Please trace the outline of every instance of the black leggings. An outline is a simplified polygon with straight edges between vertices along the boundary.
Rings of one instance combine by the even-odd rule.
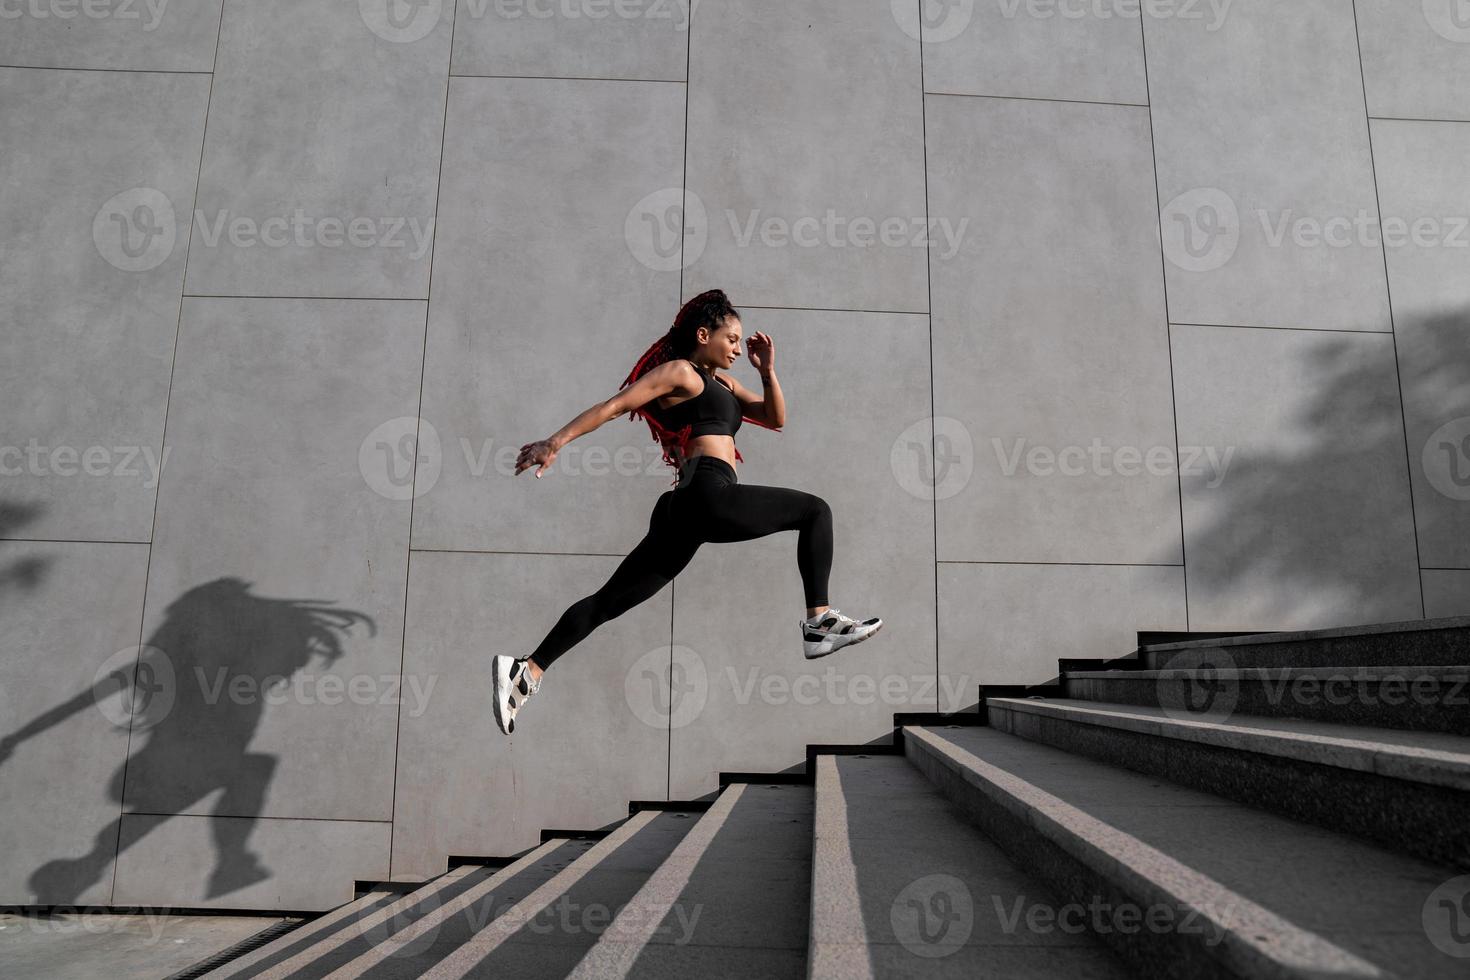
[[[798,530],[797,562],[808,607],[828,605],[827,588],[833,552],[833,525],[831,508],[823,498],[801,490],[771,486],[739,484],[734,467],[718,457],[699,455],[685,461],[677,488],[665,491],[654,505],[647,533],[598,591],[570,605],[531,656],[543,670],[598,627],[656,594],[688,564],[702,543],[745,541],[785,530]]]

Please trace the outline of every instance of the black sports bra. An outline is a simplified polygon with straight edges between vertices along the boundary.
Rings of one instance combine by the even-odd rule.
[[[695,369],[705,380],[704,388],[699,394],[666,409],[659,407],[656,398],[650,406],[666,428],[676,431],[687,425],[691,425],[690,437],[705,435],[735,435],[743,420],[743,406],[731,390],[716,379],[712,370],[707,373],[695,365]]]

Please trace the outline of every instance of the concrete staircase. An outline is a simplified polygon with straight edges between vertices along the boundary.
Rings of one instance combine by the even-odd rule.
[[[213,978],[704,977],[1059,977],[1466,978],[1470,968],[1470,618],[1148,645],[1112,661],[1062,660],[1055,681],[1029,688],[982,688],[976,709],[949,715],[896,714],[893,736],[867,746],[808,745],[805,775],[724,773],[713,801],[630,804],[630,817],[608,831],[543,833],[544,843],[502,866],[460,865],[422,885],[383,885],[240,957],[194,974]]]

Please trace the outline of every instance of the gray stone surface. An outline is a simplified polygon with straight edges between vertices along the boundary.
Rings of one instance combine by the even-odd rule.
[[[212,72],[223,0],[182,3],[159,0],[150,2],[70,3],[31,2],[8,4],[4,14],[5,29],[0,34],[0,65],[80,69],[109,69],[162,72]],[[113,77],[98,83],[140,84]]]
[[[1076,903],[1107,922],[1115,915],[1128,914],[1154,925],[1145,929],[1103,928],[1098,934],[1145,975],[1290,975],[1290,964],[1310,961],[1319,970],[1369,977],[1378,973],[1369,963],[1313,934],[1173,856],[1090,814],[1074,795],[1036,784],[1026,769],[1030,759],[1057,757],[1059,750],[1029,744],[988,727],[940,734],[917,726],[906,731],[906,755],[1013,856],[1056,887],[1064,901]],[[993,758],[988,750],[997,747],[1002,755]],[[1122,779],[1138,775],[1119,771]]]
[[[1239,714],[1222,723],[1207,715],[1172,717],[1158,709],[1096,702],[995,700],[989,702],[988,720],[995,728],[1087,757],[1227,797],[1259,809],[1375,842],[1379,846],[1451,868],[1470,868],[1470,837],[1462,821],[1466,805],[1466,741],[1464,737],[1289,719],[1249,718]]]
[[[1470,28],[1455,4],[1429,0],[1423,3],[1407,3],[1400,0],[1358,0],[1355,4],[1368,109],[1371,116],[1428,119],[1470,120],[1470,100],[1467,96],[1467,85],[1470,81],[1470,60],[1467,56]]]
[[[1150,171],[1149,113],[1137,108],[935,96],[927,100],[929,189],[931,213],[965,227],[957,252],[932,254],[935,412],[942,418],[936,429],[960,460],[937,486],[939,560],[1026,562],[1180,563],[1179,486],[1174,466],[1143,465],[1156,453],[1174,458],[1167,320],[1157,265],[1157,205]]]
[[[1067,698],[1138,705],[1179,707],[1209,691],[1228,691],[1232,699],[1231,714],[1303,718],[1340,723],[1470,735],[1470,666],[1417,666],[1233,668],[1208,655],[1203,658],[1207,669],[1066,671],[1063,688]]]
[[[152,980],[181,971],[282,921],[295,921],[282,918],[224,915],[112,914],[88,911],[41,916],[0,915],[0,952],[8,975],[19,977],[45,977],[49,980],[94,980],[102,975],[117,980]]]
[[[964,960],[989,973],[1011,962],[1016,947],[1071,948],[1084,976],[1131,976],[1097,939],[1057,925],[1043,926],[1036,910],[1056,910],[1060,903],[1048,887],[1018,867],[906,759],[898,757],[819,756],[812,912],[812,951],[819,958],[817,975],[831,976],[852,953],[842,947],[856,945],[872,960],[874,977],[903,973],[929,975],[931,969],[953,969],[950,960]]]
[[[122,816],[121,838],[126,847],[119,855],[112,904],[145,906],[176,905],[189,908],[314,910],[330,908],[353,899],[353,881],[387,879],[390,824],[386,821],[254,819],[236,817],[127,815]]]
[[[1384,216],[1399,219],[1393,234],[1385,227],[1384,241],[1393,302],[1398,359],[1421,566],[1428,568],[1470,569],[1470,418],[1470,262],[1470,212],[1466,209],[1463,175],[1470,153],[1470,125],[1375,119],[1372,125],[1376,166]],[[1470,44],[1457,45],[1462,61],[1470,62]]]
[[[445,3],[439,17],[454,18],[453,72],[457,75],[500,75],[651,80],[684,80],[691,27],[690,9],[699,0],[652,0],[606,4],[532,3],[513,0],[465,0],[456,6]]]
[[[115,852],[123,769],[128,758],[130,717],[122,683],[110,674],[119,668],[132,680],[147,561],[147,545],[0,541],[0,679],[0,736],[12,748],[0,751],[0,891],[6,904],[108,904],[112,891],[111,861]]]
[[[1130,16],[1123,12],[1126,5],[1062,5],[982,3],[925,8],[928,22],[922,32],[925,91],[934,93],[1137,104],[1148,103],[1142,37],[1136,11]],[[904,12],[903,26],[913,29],[918,19]],[[896,20],[904,7],[894,4]]]
[[[1069,699],[1031,699],[999,698],[987,700],[991,708],[1068,720],[1084,725],[1097,725],[1325,765],[1470,791],[1470,743],[1462,736],[1437,732],[1413,732],[1295,718],[1267,718],[1240,714],[1221,717],[1206,713],[1195,719],[1176,709]]]
[[[1337,968],[1356,976],[1371,962],[1381,969],[1427,977],[1456,975],[1460,965],[1432,946],[1420,923],[1424,897],[1450,875],[1443,867],[1204,794],[1199,797],[1215,805],[1171,805],[1158,799],[1154,777],[1111,766],[1097,766],[1132,797],[1129,803],[1104,805],[1071,783],[1071,768],[1053,764],[1067,754],[989,729],[976,727],[931,731],[963,754],[934,755],[953,771],[973,770],[968,776],[1024,805],[1038,829],[1081,856],[1100,879],[1137,888],[1143,874],[1154,888],[1166,883],[1175,896],[1206,901],[1197,923],[1221,921],[1228,934],[1216,934],[1211,954],[1228,963],[1249,943],[1260,942],[1284,963],[1306,953],[1320,969],[1334,950],[1341,960]],[[934,740],[920,737],[912,742],[911,752],[936,753]],[[1359,894],[1371,892],[1377,916],[1366,916]],[[1161,897],[1136,891],[1133,897],[1146,910]],[[1072,891],[1063,900],[1087,900]]]
[[[941,669],[953,687],[963,678],[966,692],[962,704],[976,703],[978,684],[1040,683],[1056,677],[1058,657],[1105,657],[1119,655],[1136,645],[1136,631],[1183,629],[1185,618],[1184,575],[1179,567],[969,563],[951,562],[940,566]]]
[[[1434,617],[1470,615],[1470,570],[1424,570],[1422,574],[1427,614]]]
[[[728,0],[700,6],[691,42],[687,116],[687,189],[703,208],[703,219],[691,204],[683,255],[685,299],[712,286],[722,288],[745,305],[923,313],[929,309],[924,238],[926,216],[937,221],[940,212],[926,209],[924,178],[924,106],[919,44],[900,30],[889,3],[790,3],[768,0]]]
[[[422,344],[423,304],[350,301],[188,298],[185,303],[171,399],[168,440],[175,452],[161,489],[160,515],[150,563],[143,641],[173,678],[174,701],[135,726],[125,800],[140,812],[391,821],[398,719],[434,693],[400,685],[409,503],[378,492],[360,451],[383,422],[413,413]]]
[[[1302,218],[1321,223],[1377,213],[1352,4],[1329,0],[1236,0],[1215,32],[1182,17],[1144,18],[1160,202],[1166,244],[1169,314],[1172,322],[1379,331],[1391,330],[1381,249],[1348,238],[1345,248],[1291,233],[1292,222]],[[1199,253],[1185,252],[1181,234],[1187,226]],[[1285,220],[1287,233],[1278,246],[1271,238]],[[1238,247],[1231,251],[1231,230],[1238,231]]]
[[[616,419],[566,446],[543,477],[513,471],[519,446],[548,436],[585,409],[614,395],[634,360],[665,329],[678,308],[679,271],[650,271],[625,235],[625,223],[646,196],[680,183],[683,91],[676,84],[580,80],[453,78],[443,178],[447,200],[436,242],[422,413],[437,434],[437,477],[416,487],[414,547],[548,553],[627,554],[647,527],[652,505],[673,479],[643,420]],[[760,444],[748,425],[739,434],[742,445]],[[759,381],[742,364],[740,378],[758,389]]]
[[[1235,452],[1222,481],[1202,472],[1182,476],[1191,629],[1207,632],[1263,627],[1290,630],[1404,620],[1423,616],[1391,336],[1176,325],[1172,328],[1179,443]]]
[[[6,505],[34,508],[24,525],[6,520],[3,537],[62,540],[148,541],[163,457],[163,429],[187,244],[187,216],[192,206],[210,79],[199,75],[0,68],[0,129],[11,135],[0,152],[0,239],[5,242],[0,272],[5,353],[0,359],[0,416],[8,420],[0,471]]]
[[[198,217],[190,239],[186,292],[195,295],[340,297],[426,299],[428,289],[451,26],[444,17],[423,40],[397,43],[379,3],[341,3],[330,0],[261,0],[246,4],[230,3],[223,18],[199,182]]]

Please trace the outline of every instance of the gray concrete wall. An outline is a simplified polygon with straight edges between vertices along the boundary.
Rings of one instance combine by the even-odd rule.
[[[718,771],[800,766],[806,742],[866,742],[890,731],[892,711],[972,704],[977,683],[1043,681],[1059,656],[1123,654],[1138,631],[1306,628],[1470,613],[1470,18],[1457,0],[1087,0],[958,0],[875,0],[705,0],[691,18],[686,0],[269,0],[134,4],[34,0],[4,7],[0,55],[0,283],[6,348],[0,363],[0,731],[17,737],[0,751],[0,903],[110,903],[309,910],[348,899],[354,878],[421,879],[454,855],[505,855],[537,843],[540,828],[599,827],[624,816],[629,798],[690,798],[715,790]],[[785,431],[743,428],[741,480],[818,492],[836,514],[832,602],[888,624],[875,640],[824,662],[801,659],[795,534],[704,548],[670,588],[599,630],[555,665],[509,740],[489,714],[490,655],[529,653],[570,603],[596,589],[637,542],[669,477],[643,424],[618,420],[566,447],[547,477],[512,476],[516,451],[610,394],[684,300],[721,286],[756,330],[771,334],[789,410]]]

